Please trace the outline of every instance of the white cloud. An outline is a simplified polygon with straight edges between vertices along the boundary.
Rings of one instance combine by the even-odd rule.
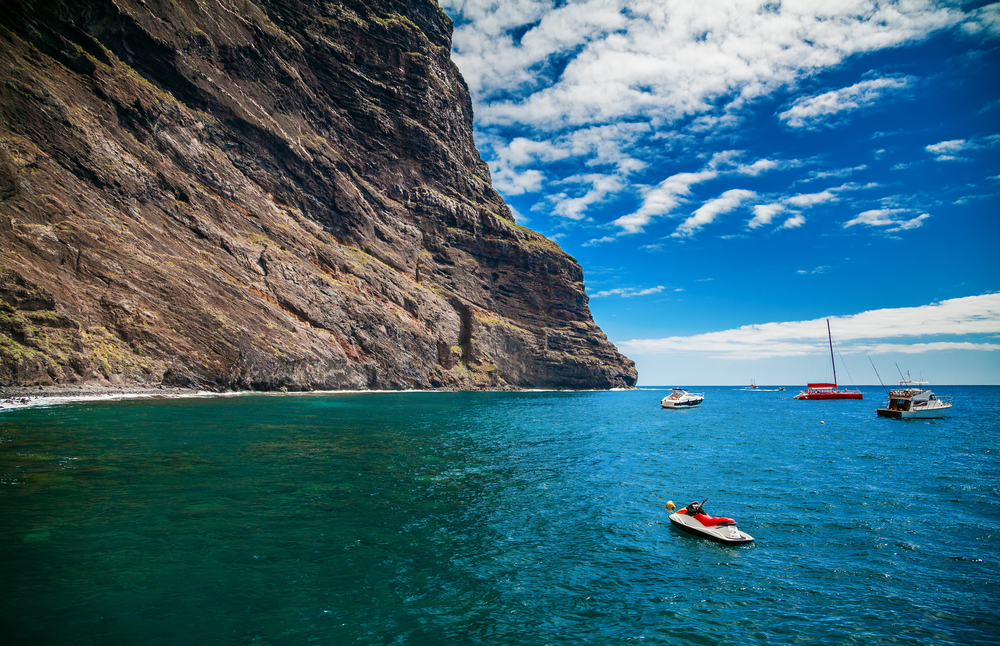
[[[791,229],[800,227],[805,221],[805,217],[801,214],[795,214],[787,219],[780,228],[783,229]]]
[[[544,181],[544,175],[540,171],[532,169],[520,172],[508,165],[498,164],[491,168],[492,185],[498,192],[511,196],[540,191]]]
[[[804,194],[798,194],[782,198],[779,202],[754,205],[754,217],[747,224],[748,228],[757,228],[771,224],[775,216],[785,211],[787,206],[799,208],[806,208],[829,201],[835,201],[837,197],[833,191],[839,189],[829,189],[821,192]],[[805,221],[805,217],[800,213],[796,211],[787,218],[779,228],[784,229],[799,228]]]
[[[936,144],[926,146],[925,149],[934,156],[937,161],[946,161],[955,160],[957,154],[968,147],[968,142],[963,139],[955,140],[943,141]]]
[[[605,236],[600,238],[592,239],[582,244],[583,247],[594,247],[605,243],[612,242],[616,240],[616,238],[612,236]]]
[[[905,213],[907,209],[878,209],[863,212],[851,220],[844,223],[843,227],[848,228],[859,224],[874,227],[892,227],[885,230],[895,232],[917,228],[930,218],[929,214],[925,213],[908,220],[901,220],[893,217],[900,213]]]
[[[669,215],[685,196],[689,195],[692,185],[715,178],[719,173],[713,169],[706,169],[696,173],[679,173],[671,176],[664,180],[657,186],[643,189],[643,202],[639,209],[633,213],[616,219],[612,224],[622,229],[624,233],[632,234],[642,232],[644,227],[655,217]]]
[[[989,136],[966,139],[949,140],[925,146],[925,150],[935,157],[935,161],[966,161],[970,159],[960,155],[964,153],[993,148],[1000,144],[1000,135],[989,135]]]
[[[626,175],[646,167],[644,162],[623,152],[638,140],[651,132],[649,124],[622,122],[573,130],[566,135],[557,139],[559,147],[575,158],[588,157],[591,165],[611,165],[620,173]]]
[[[814,127],[840,113],[853,111],[873,104],[886,93],[904,88],[907,84],[906,79],[892,78],[880,78],[860,82],[851,86],[828,92],[817,96],[800,98],[790,109],[779,114],[779,118],[792,128]]]
[[[574,176],[563,180],[563,184],[588,184],[592,187],[582,195],[575,197],[568,197],[562,196],[556,202],[551,211],[555,214],[573,220],[580,220],[584,218],[586,210],[592,205],[602,202],[609,195],[621,190],[625,186],[621,177],[611,175],[590,174],[579,176]]]
[[[541,190],[545,183],[545,174],[539,170],[533,168],[523,169],[524,166],[539,163],[548,163],[569,157],[570,152],[549,142],[538,142],[522,137],[515,137],[508,142],[480,133],[477,139],[481,146],[493,152],[493,157],[489,162],[493,186],[503,194],[511,196],[537,192]]]
[[[922,226],[923,222],[931,216],[925,213],[912,219],[898,222],[896,227],[888,229],[889,232],[893,232],[912,229]]]
[[[917,307],[873,310],[853,315],[828,317],[841,354],[874,354],[896,352],[926,352],[940,350],[1000,350],[1000,344],[965,341],[922,341],[925,337],[941,336],[1000,335],[1000,293],[952,299]],[[647,354],[694,352],[713,358],[741,360],[802,356],[825,353],[827,340],[825,318],[804,321],[775,322],[689,336],[674,336],[656,339],[637,339],[615,343],[624,353]],[[907,338],[922,340],[915,343],[887,342],[894,339],[903,340]]]
[[[858,166],[827,171],[814,171],[807,177],[798,181],[805,183],[820,180],[835,178],[842,178],[867,169],[868,165],[858,165]],[[877,159],[886,151],[880,150],[873,153]]]
[[[655,294],[661,292],[666,288],[663,286],[655,286],[657,287],[643,289],[625,288],[618,288],[600,291],[592,295],[591,299],[617,295],[625,298]]]
[[[749,165],[741,165],[735,170],[740,174],[752,176],[756,176],[768,170],[774,169],[779,166],[778,162],[766,159],[761,159]]]
[[[985,33],[995,37],[1000,36],[1000,3],[995,3],[979,8],[971,13],[969,18],[962,25],[963,29],[972,34],[978,34]]]
[[[887,226],[895,224],[896,220],[890,217],[905,210],[901,209],[878,209],[863,212],[848,222],[844,223],[843,227],[847,228],[858,224],[862,224],[870,226]]]
[[[978,351],[995,351],[1000,350],[1000,344],[986,343],[956,342],[936,342],[932,343],[898,344],[881,343],[868,346],[862,345],[853,346],[853,354],[877,355],[882,354],[917,354],[934,351],[950,351],[955,350]]]
[[[477,142],[485,154],[490,154],[489,163],[494,187],[503,194],[511,196],[537,192],[546,186],[546,175],[534,166],[543,166],[573,158],[588,158],[591,165],[612,166],[619,177],[619,185],[629,174],[645,169],[646,163],[623,152],[623,148],[650,130],[646,124],[616,124],[578,130],[549,141],[538,141],[522,137],[514,137],[509,142],[484,132],[477,132]]]
[[[749,221],[747,226],[750,228],[757,228],[763,226],[769,225],[775,216],[785,210],[785,205],[778,203],[773,203],[769,204],[762,204],[754,205],[753,209],[754,213],[754,218]]]
[[[689,237],[705,226],[712,223],[719,215],[727,213],[737,208],[745,201],[756,196],[753,191],[742,189],[732,189],[725,192],[719,197],[708,201],[695,211],[685,222],[681,224],[671,237]]]
[[[561,160],[569,156],[570,152],[550,142],[543,142],[535,141],[522,137],[515,137],[500,148],[494,143],[493,149],[497,159],[515,166],[521,166],[538,160],[547,161]]]
[[[828,189],[818,193],[804,194],[798,194],[784,199],[783,202],[792,206],[801,207],[807,207],[836,199],[835,194]]]

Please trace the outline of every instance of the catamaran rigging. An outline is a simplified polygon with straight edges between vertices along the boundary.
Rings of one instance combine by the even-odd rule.
[[[852,399],[864,399],[862,394],[859,390],[838,389],[836,371],[832,341],[832,336],[829,319],[827,319],[828,337],[831,359],[831,363],[833,370],[833,383],[807,383],[807,388],[794,397],[794,399],[801,400],[829,400]]]

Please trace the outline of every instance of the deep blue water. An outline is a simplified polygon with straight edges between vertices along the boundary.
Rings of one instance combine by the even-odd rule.
[[[881,388],[863,388],[865,401],[798,402],[787,392],[706,387],[706,404],[694,410],[661,410],[658,401],[669,391],[292,395],[73,404],[0,413],[0,635],[11,644],[784,644],[1000,644],[1000,433],[1000,387],[940,387],[934,391],[957,399],[950,418],[930,421],[882,420],[873,411],[886,400]],[[757,543],[731,548],[673,530],[663,506],[669,498],[680,504],[707,497],[708,513],[735,517]]]

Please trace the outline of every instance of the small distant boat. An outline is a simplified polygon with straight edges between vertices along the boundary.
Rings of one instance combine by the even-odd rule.
[[[808,383],[805,390],[794,396],[795,400],[836,400],[853,399],[860,400],[864,398],[862,394],[859,390],[838,389],[835,364],[832,343],[832,335],[830,329],[829,319],[827,318],[828,336],[834,380],[833,383]]]
[[[882,417],[902,419],[932,419],[945,417],[947,412],[953,405],[953,397],[938,397],[929,389],[924,387],[930,383],[923,381],[913,381],[908,378],[899,382],[901,388],[889,392],[889,401],[885,408],[876,409],[878,417]]]
[[[756,389],[757,387],[753,378],[751,381],[751,383],[748,388],[752,389]]]
[[[784,387],[780,387],[776,390],[780,391],[784,391],[785,389]]]
[[[669,409],[690,408],[696,407],[702,403],[705,398],[703,393],[690,393],[680,388],[673,388],[672,393],[661,400],[661,407]]]

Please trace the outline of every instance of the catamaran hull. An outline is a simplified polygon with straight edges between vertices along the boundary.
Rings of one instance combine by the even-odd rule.
[[[859,400],[863,400],[863,394],[859,392],[801,392],[793,398],[797,400],[849,400],[847,399]]]
[[[749,543],[755,540],[752,536],[737,529],[735,524],[719,525],[712,527],[706,527],[696,520],[684,514],[675,513],[669,516],[673,526],[689,534],[724,544],[732,545]]]
[[[938,419],[946,417],[947,411],[952,407],[949,405],[935,408],[912,411],[904,411],[888,409],[877,409],[877,415],[881,417],[899,419]]]

